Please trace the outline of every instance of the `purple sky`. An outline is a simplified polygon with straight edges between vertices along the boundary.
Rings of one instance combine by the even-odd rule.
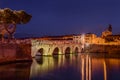
[[[39,35],[43,36],[44,35],[55,35],[72,34],[87,33],[89,32],[99,34],[109,25],[107,24],[112,24],[113,28],[113,33],[115,34],[119,34],[120,32],[120,0],[0,0],[0,8],[6,8],[6,7],[10,8],[14,10],[25,10],[25,11],[33,16],[31,21],[27,24],[22,25],[18,25],[17,31],[16,33],[22,34],[26,34]]]

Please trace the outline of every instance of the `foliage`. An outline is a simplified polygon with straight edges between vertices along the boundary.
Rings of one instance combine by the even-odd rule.
[[[25,24],[30,21],[30,20],[32,16],[26,13],[25,11],[21,10],[18,11],[9,9],[10,8],[6,8],[4,9],[0,9],[0,23],[5,23],[12,24],[10,23],[15,24]]]
[[[32,17],[32,16],[26,13],[25,11],[21,10],[18,11],[9,9],[10,8],[3,8],[5,9],[0,9],[0,25],[2,25],[2,28],[3,26],[6,31],[8,35],[9,34],[10,39],[12,37],[14,32],[15,32],[16,28],[16,24],[25,24],[29,22]],[[0,33],[2,32],[1,30]]]

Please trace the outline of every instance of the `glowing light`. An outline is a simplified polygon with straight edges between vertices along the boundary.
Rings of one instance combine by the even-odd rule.
[[[89,47],[90,44],[88,43],[84,44],[87,46],[85,47]]]
[[[84,48],[85,40],[85,34],[82,34],[81,36],[81,40],[82,48]]]

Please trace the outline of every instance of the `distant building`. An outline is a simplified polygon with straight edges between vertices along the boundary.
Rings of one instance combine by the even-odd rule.
[[[120,35],[109,35],[105,37],[105,41],[108,42],[120,42]]]
[[[74,35],[76,34],[68,35],[54,36],[47,36],[39,38],[36,39],[40,40],[38,39],[43,40],[59,40],[64,41],[62,40],[67,41],[69,41],[74,42],[80,44],[82,44],[84,46],[86,44],[105,44],[112,43],[113,44],[120,43],[120,35],[112,35],[112,25],[109,24],[108,28],[104,31],[103,31],[101,36],[99,37],[95,34],[91,33],[81,34]]]
[[[88,33],[86,34],[85,35],[85,43],[94,43],[94,41],[96,38],[98,36],[92,33]]]
[[[86,44],[93,44],[104,43],[105,41],[103,38],[99,37],[96,36],[98,35],[91,33],[85,33],[87,34],[83,34],[75,35],[73,37],[73,41],[77,43]]]
[[[81,43],[81,34],[77,35],[74,35],[73,37],[73,41],[77,43]]]
[[[104,44],[105,43],[105,39],[104,39],[100,37],[96,37],[93,41],[94,44]]]
[[[102,38],[106,39],[105,40],[105,43],[114,43],[112,44],[116,43],[114,44],[119,43],[120,43],[120,35],[112,35],[112,26],[110,24],[108,28],[106,31],[102,32]]]
[[[106,30],[102,32],[102,36],[100,37],[104,38],[109,35],[112,35],[112,27],[109,23],[109,26]]]
[[[90,33],[85,34],[85,38],[83,39],[85,39],[85,43],[94,44],[105,44],[106,38],[108,36],[112,35],[112,26],[110,24],[109,27],[104,31],[102,33],[101,37],[98,37],[96,34]]]

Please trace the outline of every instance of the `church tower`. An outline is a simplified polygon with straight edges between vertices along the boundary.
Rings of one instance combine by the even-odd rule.
[[[113,25],[109,24],[108,31],[112,32],[112,26]]]
[[[112,25],[110,23],[108,27],[105,31],[102,32],[102,38],[104,38],[109,35],[112,35]]]

